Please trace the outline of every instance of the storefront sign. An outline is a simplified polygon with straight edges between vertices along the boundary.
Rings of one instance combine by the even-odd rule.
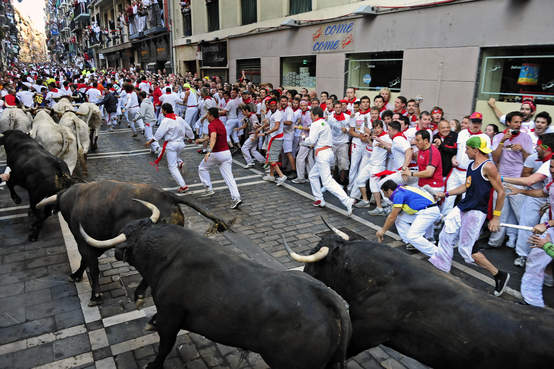
[[[353,21],[349,22],[346,22],[322,25],[312,34],[312,50],[314,53],[327,52],[338,52],[348,50],[352,48],[354,39],[353,37],[354,23]]]

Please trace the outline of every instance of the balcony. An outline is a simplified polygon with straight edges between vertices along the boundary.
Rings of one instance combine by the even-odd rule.
[[[90,17],[90,15],[87,4],[79,3],[74,7],[73,16],[74,20],[77,21],[83,19],[87,19],[87,21]]]

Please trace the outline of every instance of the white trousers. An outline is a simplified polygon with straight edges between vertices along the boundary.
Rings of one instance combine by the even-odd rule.
[[[349,197],[343,189],[332,177],[330,169],[334,162],[334,157],[332,149],[326,149],[319,152],[315,159],[315,164],[309,172],[309,177],[312,193],[316,200],[324,201],[323,195],[321,191],[321,183],[326,187],[327,191],[337,197],[346,207]]]
[[[156,123],[145,123],[145,128],[144,126],[145,132],[145,137],[147,141],[148,141],[153,138],[153,131],[152,126]],[[153,151],[156,152],[160,149],[160,146],[158,142],[154,140],[150,146]]]
[[[486,214],[477,210],[471,210],[467,212],[461,212],[459,208],[455,207],[444,219],[444,225],[439,237],[439,242],[438,247],[429,260],[434,266],[443,271],[448,273],[451,268],[454,247],[458,242],[458,251],[466,263],[473,263],[474,259],[472,258],[473,248],[480,235],[480,232],[486,218]]]
[[[168,168],[173,178],[177,183],[181,187],[185,186],[185,182],[178,168],[178,165],[180,161],[179,155],[183,149],[184,149],[185,145],[183,141],[173,141],[168,143],[166,147],[166,156],[168,164]]]
[[[196,119],[196,115],[198,110],[197,106],[193,108],[186,108],[185,116],[184,119],[190,127],[193,127],[194,120]]]
[[[525,302],[531,305],[545,308],[542,291],[544,279],[544,270],[553,259],[544,250],[537,248],[532,248],[528,254],[524,274],[522,278],[520,290]],[[550,228],[543,236],[545,238],[547,233],[554,241],[554,229]],[[548,219],[546,216],[545,221]]]
[[[547,203],[547,198],[537,198],[528,196],[524,196],[523,202],[519,211],[519,225],[532,227],[540,222],[540,208]],[[516,246],[516,252],[518,256],[528,256],[530,249],[530,245],[528,241],[533,232],[522,230],[518,230]]]
[[[221,174],[231,194],[232,200],[240,200],[240,195],[232,171],[232,157],[230,151],[226,150],[227,151],[213,152],[211,153],[207,161],[203,159],[198,168],[199,177],[204,186],[211,190],[212,190],[212,186],[209,169],[215,166],[219,168]]]
[[[513,196],[506,196],[505,199],[500,218],[500,223],[519,224],[519,216],[522,212],[526,212],[527,209],[522,210],[523,201],[525,196],[520,194]],[[515,247],[517,239],[518,232],[516,229],[504,227],[500,227],[499,231],[492,233],[489,239],[488,244],[493,247],[500,247],[504,241],[505,236],[508,236],[507,246],[513,248]],[[493,204],[496,204],[497,194],[495,190],[493,200]]]
[[[431,242],[426,239],[425,236],[432,227],[434,223],[441,215],[440,210],[438,206],[434,206],[429,208],[418,211],[416,214],[408,214],[402,211],[395,221],[395,225],[400,236],[404,242],[412,245],[422,253],[429,257],[433,255],[438,248]]]
[[[371,177],[370,168],[369,162],[371,157],[371,153],[366,150],[363,151],[365,152],[363,155],[358,169],[357,174],[354,180],[354,184],[350,190],[350,197],[354,198],[359,199],[361,194],[359,187],[364,187],[367,180]]]
[[[231,140],[236,143],[239,142],[238,134],[239,133],[233,129],[239,127],[239,120],[237,119],[230,119],[228,118],[225,123],[226,130],[227,134],[227,141],[230,142]]]
[[[117,125],[117,121],[116,120],[117,114],[115,113],[106,113],[106,119],[108,127],[114,127]]]
[[[466,172],[453,167],[451,174],[446,183],[446,191],[450,191],[459,186],[465,183],[466,179]],[[441,211],[444,216],[454,207],[455,201],[457,196],[450,196],[445,198],[441,207]]]
[[[137,107],[135,108],[130,108],[126,111],[128,120],[134,133],[136,133],[136,127],[141,130],[144,130],[144,124],[142,119],[137,119],[135,123],[136,118],[139,113],[140,109]]]
[[[297,177],[301,179],[305,179],[305,173],[310,172],[314,165],[313,149],[309,147],[304,146],[300,146],[298,153],[296,157],[296,167]]]
[[[265,159],[257,150],[257,144],[258,140],[253,136],[249,136],[242,146],[241,150],[244,157],[247,163],[248,164],[253,163],[254,159],[260,163],[265,163]]]
[[[349,179],[348,190],[352,192],[352,189],[355,185],[355,180],[357,176],[360,166],[361,162],[366,150],[364,145],[360,145],[352,143],[351,148],[351,159],[349,171]]]

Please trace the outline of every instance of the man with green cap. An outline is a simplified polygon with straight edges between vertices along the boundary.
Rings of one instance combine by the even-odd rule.
[[[494,296],[501,296],[509,280],[509,274],[496,268],[485,256],[476,245],[482,227],[488,214],[490,198],[493,190],[497,192],[497,199],[494,207],[493,216],[488,225],[490,231],[495,233],[499,230],[501,211],[503,207],[505,196],[505,192],[501,183],[501,179],[495,164],[488,158],[491,151],[486,140],[479,135],[474,135],[466,141],[466,153],[471,161],[468,166],[465,183],[447,192],[440,192],[435,195],[439,198],[444,198],[450,196],[454,196],[465,193],[465,197],[448,214],[444,219],[444,226],[440,234],[438,247],[429,260],[434,266],[443,271],[450,272],[454,246],[458,243],[458,251],[467,263],[476,263],[490,272],[495,280]]]

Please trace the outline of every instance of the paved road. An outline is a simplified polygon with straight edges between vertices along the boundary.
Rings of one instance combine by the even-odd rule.
[[[135,270],[125,263],[116,261],[111,250],[100,259],[101,285],[104,296],[104,305],[89,309],[90,286],[86,279],[79,283],[68,282],[66,276],[71,269],[75,270],[80,260],[75,243],[63,219],[57,215],[48,219],[38,242],[30,244],[25,241],[28,228],[26,204],[13,205],[4,186],[0,186],[0,345],[0,368],[134,368],[141,367],[154,357],[158,339],[157,334],[143,331],[144,325],[154,310],[151,299],[147,299],[146,307],[138,312],[129,298],[140,279]],[[239,211],[229,210],[230,196],[218,172],[212,172],[216,194],[213,198],[197,200],[227,219],[237,217],[235,232],[209,236],[222,247],[226,247],[258,261],[291,269],[301,266],[288,258],[279,238],[282,232],[296,252],[307,252],[328,230],[320,219],[321,214],[341,229],[374,241],[375,228],[383,224],[383,217],[369,217],[365,209],[356,209],[353,217],[348,218],[336,200],[328,197],[328,208],[322,209],[311,206],[309,186],[288,184],[281,187],[262,181],[260,168],[244,169],[242,157],[236,156],[233,170],[244,202]],[[155,184],[165,188],[177,188],[163,164],[158,171],[148,163],[153,159],[141,145],[142,139],[130,137],[129,129],[122,129],[112,133],[102,132],[98,153],[89,155],[89,180],[114,179]],[[198,335],[182,331],[175,347],[166,363],[166,368],[267,368],[260,356],[214,343]],[[386,347],[379,345],[348,361],[348,368],[425,368],[421,364]],[[509,249],[486,250],[490,259],[514,273],[509,291],[503,298],[514,300],[519,296],[518,289],[521,270],[512,266],[513,255]],[[492,279],[471,266],[467,266],[458,258],[452,273],[474,287],[490,292]],[[202,189],[196,170],[201,157],[192,145],[181,155],[185,161],[185,178],[193,196]],[[186,214],[186,227],[199,231],[208,228],[208,221],[189,209],[183,208]],[[545,289],[547,304],[554,306],[554,289]],[[388,246],[402,248],[396,234],[387,239]],[[421,254],[403,250],[408,254],[421,259]]]

